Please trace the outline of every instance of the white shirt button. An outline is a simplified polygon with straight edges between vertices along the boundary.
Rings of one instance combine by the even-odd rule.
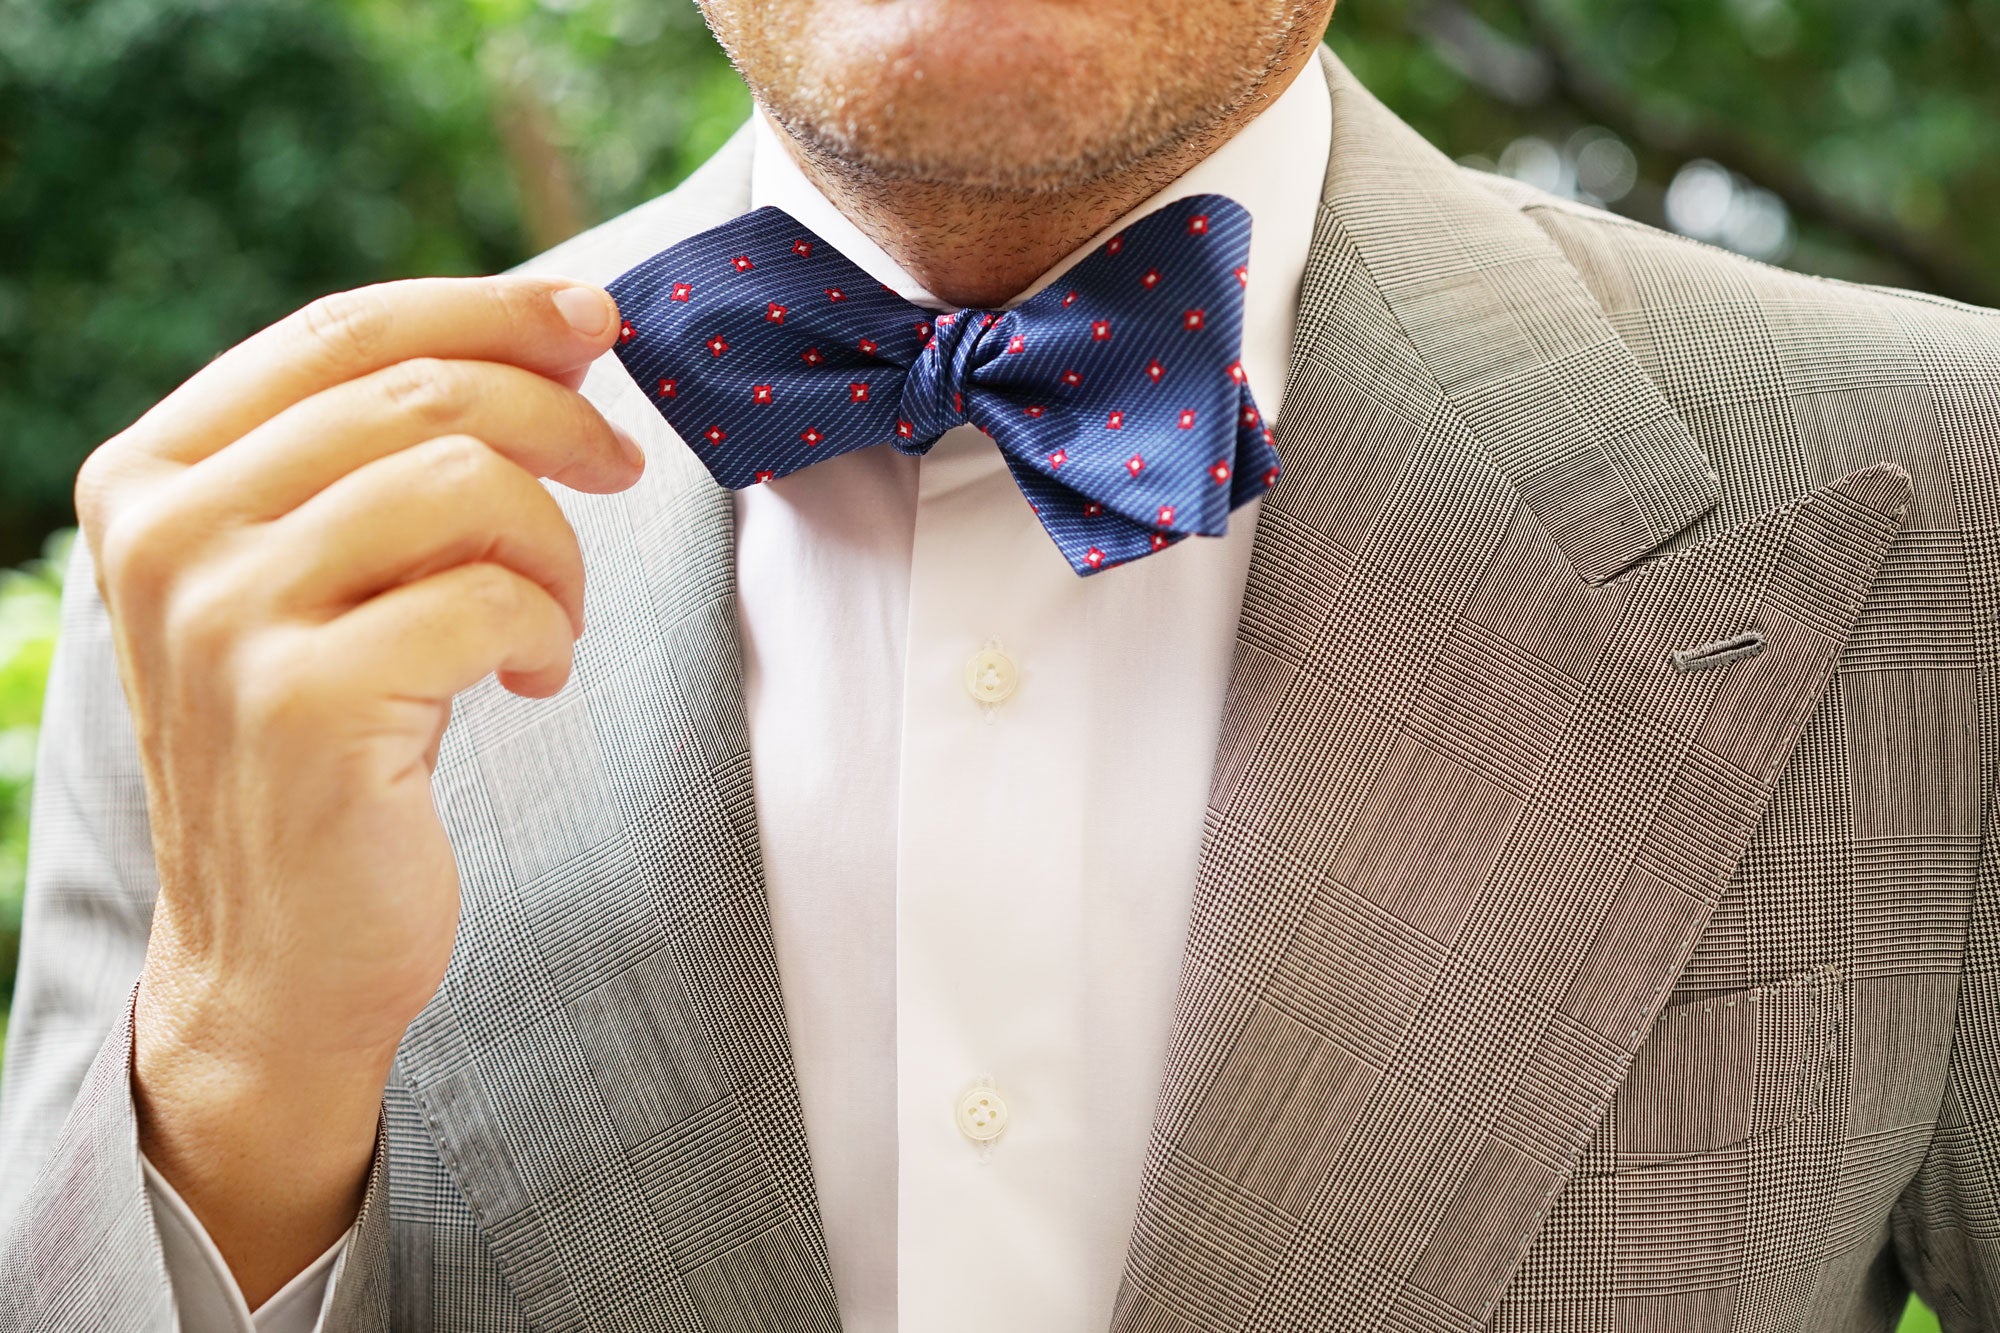
[[[956,1109],[956,1120],[961,1133],[974,1142],[985,1143],[997,1138],[1004,1130],[1009,1120],[1009,1111],[1006,1103],[994,1087],[982,1084],[968,1089],[959,1098]]]
[[[975,652],[967,661],[965,669],[965,686],[972,698],[983,704],[997,704],[1003,702],[1014,693],[1019,681],[1018,669],[1011,659],[996,649],[988,647]]]

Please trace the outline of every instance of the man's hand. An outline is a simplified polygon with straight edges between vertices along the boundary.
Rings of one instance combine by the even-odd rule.
[[[228,1260],[252,1309],[341,1235],[359,1207],[389,1065],[405,1028],[441,982],[456,931],[459,880],[428,785],[453,695],[496,670],[505,689],[539,698],[562,688],[582,625],[583,567],[575,536],[538,476],[589,492],[620,491],[640,475],[640,450],[574,391],[584,368],[613,343],[619,315],[602,290],[547,279],[408,281],[332,296],[267,329],[220,357],[84,463],[76,494],[139,743],[161,886],[136,1008],[135,1077],[143,1150],[196,1211]]]

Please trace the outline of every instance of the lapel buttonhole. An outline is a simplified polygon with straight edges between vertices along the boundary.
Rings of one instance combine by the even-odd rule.
[[[1727,638],[1686,648],[1671,651],[1669,655],[1675,667],[1686,673],[1715,669],[1760,653],[1765,645],[1765,637],[1758,629],[1749,629]]]

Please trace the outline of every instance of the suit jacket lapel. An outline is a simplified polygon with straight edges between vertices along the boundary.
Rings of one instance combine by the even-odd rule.
[[[643,482],[620,497],[558,495],[582,541],[589,575],[587,621],[572,683],[555,700],[520,701],[488,683],[458,700],[433,787],[461,863],[462,911],[458,945],[443,986],[409,1033],[398,1065],[444,1162],[478,1217],[493,1254],[538,1329],[834,1330],[838,1326],[790,1057],[758,852],[736,650],[730,500],[662,428],[642,395],[606,358],[584,392],[638,437],[655,441]],[[536,267],[602,281],[653,251],[748,208],[749,138],[742,134],[678,191],[543,259]]]
[[[1335,102],[1335,143],[1278,439],[1287,470],[1261,512],[1169,1059],[1115,1329],[1477,1329],[1485,1322],[1695,943],[1825,682],[1907,502],[1907,478],[1891,467],[1859,473],[1709,542],[1630,568],[1713,505],[1716,482],[1700,450],[1534,224],[1480,190],[1386,113],[1328,57]],[[1670,653],[1756,629],[1762,653],[1711,670],[1680,670]]]

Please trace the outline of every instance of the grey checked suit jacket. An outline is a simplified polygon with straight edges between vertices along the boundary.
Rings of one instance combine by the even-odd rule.
[[[1411,1333],[1887,1329],[1913,1284],[1956,1330],[2000,1328],[2000,464],[2000,316],[1941,300],[1796,276],[1453,166],[1398,122],[1328,56],[1335,131],[1278,438],[1287,471],[1262,506],[1157,1121],[1112,1329],[1125,1333],[1332,1329]],[[407,1035],[385,1105],[385,1138],[337,1306],[343,1329],[831,1331],[838,1323],[783,1017],[758,856],[734,633],[730,507],[620,372],[599,366],[587,391],[652,451],[644,483],[623,496],[561,496],[587,551],[591,628],[566,691],[539,702],[480,687],[461,697],[434,780],[463,874],[463,923],[447,980]],[[100,607],[78,568],[49,700],[22,978],[6,1067],[0,1327],[45,1331],[167,1328],[172,1304],[135,1154],[125,1015],[155,889],[141,785]],[[597,279],[747,207],[748,144],[742,134],[683,187],[546,255],[535,267]],[[1761,654],[1676,665],[1670,654],[1755,630]]]

